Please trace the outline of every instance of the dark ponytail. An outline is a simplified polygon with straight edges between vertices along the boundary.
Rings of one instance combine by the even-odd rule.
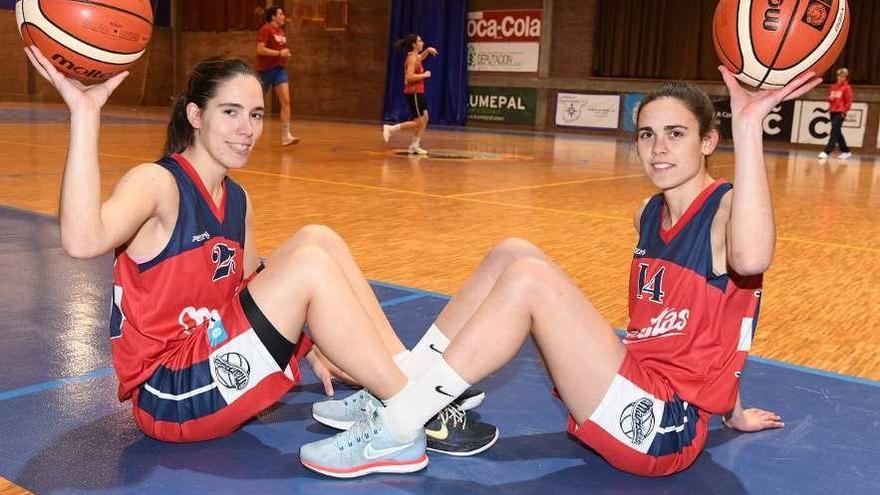
[[[212,58],[202,62],[192,69],[186,89],[177,96],[172,107],[171,116],[167,129],[164,151],[165,156],[181,152],[194,143],[194,130],[186,115],[186,108],[189,103],[194,103],[201,109],[206,108],[208,101],[215,96],[218,87],[227,80],[237,75],[250,75],[260,80],[254,69],[241,59],[228,59]]]
[[[419,35],[414,33],[411,33],[402,38],[397,40],[394,44],[394,48],[398,51],[403,51],[410,52],[418,39]]]

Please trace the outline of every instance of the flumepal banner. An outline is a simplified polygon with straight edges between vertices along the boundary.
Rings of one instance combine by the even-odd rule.
[[[471,86],[469,90],[468,119],[480,121],[499,123],[534,125],[536,112],[537,92],[534,88],[512,88]]]
[[[469,12],[467,29],[468,37],[468,70],[473,71],[526,72],[538,72],[538,66],[541,26],[541,10],[494,10]]]

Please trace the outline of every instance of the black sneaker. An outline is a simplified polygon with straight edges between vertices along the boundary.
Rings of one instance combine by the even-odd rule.
[[[467,414],[455,404],[450,404],[427,423],[425,429],[428,450],[455,456],[472,456],[484,451],[493,445],[499,437],[498,429],[493,425],[468,418]]]
[[[452,402],[463,411],[466,411],[474,409],[480,406],[485,398],[486,394],[483,391],[470,387]]]

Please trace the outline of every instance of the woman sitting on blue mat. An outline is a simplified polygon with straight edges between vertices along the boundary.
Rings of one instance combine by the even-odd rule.
[[[811,72],[800,76],[780,90],[751,93],[741,87],[727,70],[720,68],[731,98],[735,167],[734,184],[712,176],[706,162],[718,143],[712,103],[700,89],[682,82],[664,84],[645,98],[637,114],[636,148],[647,178],[661,191],[639,205],[632,220],[639,237],[631,265],[629,298],[630,319],[623,341],[562,269],[526,240],[506,240],[492,250],[443,310],[432,329],[452,339],[444,353],[422,377],[403,389],[394,400],[418,404],[418,413],[408,418],[410,430],[418,426],[462,391],[508,363],[531,335],[561,399],[570,412],[568,431],[619,469],[641,475],[661,477],[690,467],[705,446],[710,416],[719,413],[730,428],[751,432],[784,425],[774,412],[740,406],[739,383],[757,322],[764,273],[770,266],[775,246],[775,226],[762,148],[762,121],[782,101],[797,98],[821,82]],[[305,445],[300,454],[305,466],[328,473],[346,466],[342,453],[346,436]],[[391,404],[380,415],[354,427],[362,432],[397,414]]]

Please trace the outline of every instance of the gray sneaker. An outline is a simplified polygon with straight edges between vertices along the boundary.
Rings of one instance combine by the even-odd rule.
[[[423,469],[428,463],[426,452],[426,438],[424,429],[419,429],[410,441],[400,441],[394,438],[385,427],[384,419],[379,410],[374,410],[365,420],[357,422],[349,430],[341,432],[332,437],[303,445],[300,449],[301,463],[309,469],[328,476],[340,478],[352,478],[374,473],[408,473]]]
[[[341,400],[329,400],[313,403],[313,418],[320,423],[339,430],[347,430],[358,421],[366,419],[369,414],[381,405],[378,399],[369,393],[365,388]],[[452,402],[463,411],[471,410],[481,405],[485,397],[485,392],[474,388],[469,388]]]
[[[370,413],[380,406],[379,401],[365,389],[361,390],[341,400],[327,400],[313,403],[313,418],[320,423],[339,430],[348,430],[358,421],[366,419]]]

